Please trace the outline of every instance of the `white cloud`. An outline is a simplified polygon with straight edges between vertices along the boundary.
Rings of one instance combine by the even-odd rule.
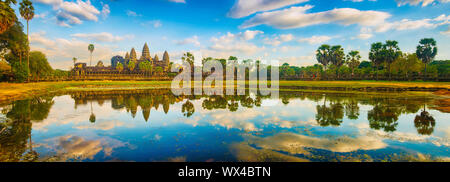
[[[350,38],[352,39],[360,39],[365,40],[369,39],[373,37],[372,30],[372,29],[366,27],[362,27],[364,28],[361,28],[360,34],[359,34],[355,37]]]
[[[143,16],[141,15],[136,13],[136,12],[129,10],[126,11],[127,16],[134,17]]]
[[[267,11],[277,9],[291,5],[307,2],[309,0],[237,0],[235,4],[232,8],[228,13],[228,16],[235,18],[240,18],[248,16],[257,12]]]
[[[184,0],[168,0],[169,2],[182,3],[186,3],[186,1]]]
[[[291,34],[283,34],[279,35],[276,35],[272,38],[266,38],[263,40],[264,44],[275,46],[277,46],[283,43],[284,42],[288,42],[294,39],[294,36]]]
[[[302,38],[297,41],[301,43],[302,43],[306,42],[310,44],[319,44],[327,41],[332,39],[332,37],[326,36],[311,36],[313,37],[306,38]]]
[[[162,26],[162,24],[160,20],[150,20],[152,21],[147,21],[140,24],[143,26],[153,26],[154,28],[158,28]]]
[[[309,5],[304,6],[292,7],[286,9],[258,14],[252,18],[244,22],[240,27],[243,28],[247,28],[256,26],[264,24],[270,26],[282,29],[287,29],[304,27],[313,25],[334,23],[337,24],[346,25],[357,24],[365,26],[373,26],[378,25],[382,23],[391,16],[389,13],[377,11],[362,11],[355,9],[349,8],[345,8],[335,9],[327,11],[314,13],[307,13],[305,12],[313,8],[313,6]]]
[[[278,59],[283,63],[287,63],[291,65],[302,66],[308,66],[316,64],[317,62],[314,55],[309,55],[305,56],[300,56],[282,57]]]
[[[434,28],[441,25],[449,24],[450,16],[445,16],[445,14],[437,17],[433,19],[426,19],[414,20],[404,19],[400,21],[391,22],[387,22],[379,25],[375,27],[375,31],[378,32],[385,32],[389,30],[399,30],[397,31],[404,30],[411,30],[423,28]]]
[[[212,37],[211,39],[212,45],[208,47],[209,48],[201,52],[206,56],[210,56],[220,58],[227,58],[232,55],[234,56],[247,55],[245,56],[253,55],[265,49],[263,47],[259,47],[247,41],[254,38],[254,36],[248,36],[256,34],[261,34],[264,32],[258,31],[251,32],[253,33],[247,32],[248,33],[242,32],[235,34],[229,32],[225,35],[218,37]]]
[[[255,35],[262,34],[264,33],[261,31],[256,30],[256,31],[247,30],[244,32],[242,32],[237,35],[240,36],[242,39],[247,40],[251,40],[255,38],[257,36]]]
[[[422,4],[422,7],[424,7],[439,1],[441,3],[446,3],[450,2],[450,0],[396,0],[398,6],[401,6],[409,4],[415,6],[421,4]]]
[[[103,18],[105,19],[109,16],[110,12],[110,9],[108,4],[103,4],[101,13]]]
[[[31,44],[37,44],[42,45],[48,47],[56,46],[55,45],[55,41],[49,39],[45,37],[46,33],[47,32],[40,32],[38,33],[31,33],[30,36],[30,40]]]
[[[88,42],[75,39],[65,39],[61,38],[51,39],[45,37],[45,33],[41,33],[32,35],[31,40],[31,47],[30,45],[32,51],[40,51],[44,53],[47,57],[52,67],[56,69],[67,69],[73,65],[72,60],[73,57],[77,57],[80,62],[84,62],[89,63],[89,53],[87,50],[87,46],[92,42]],[[116,55],[123,55],[124,52],[117,51],[113,51],[118,48],[115,46],[101,44],[95,44],[95,50],[93,54],[93,64],[97,63],[98,60],[103,60],[104,63],[108,63],[111,58]]]
[[[283,34],[281,35],[280,36],[280,40],[284,42],[286,42],[290,41],[294,39],[294,36],[291,34]]]
[[[450,36],[450,27],[448,27],[447,30],[440,32],[442,35]]]
[[[198,39],[198,36],[192,36],[194,37],[190,37],[180,41],[176,41],[176,44],[179,45],[189,45],[200,46],[200,43]]]
[[[104,32],[100,32],[102,33],[97,33],[85,34],[81,33],[73,34],[70,36],[78,38],[82,38],[93,41],[100,42],[118,42],[124,40],[128,40],[134,38],[134,36],[132,35],[119,36],[115,36],[110,33]]]
[[[81,24],[85,21],[98,21],[98,16],[101,15],[104,19],[109,15],[110,11],[108,4],[102,4],[102,11],[100,11],[95,7],[91,4],[90,0],[85,1],[79,0],[72,2],[60,0],[36,0],[36,2],[53,6],[53,8],[56,12],[56,16],[57,24],[61,26],[68,27],[77,24]]]

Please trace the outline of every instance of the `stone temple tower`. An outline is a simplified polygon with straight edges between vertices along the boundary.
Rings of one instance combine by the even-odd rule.
[[[140,60],[151,60],[151,58],[149,48],[146,42],[143,48],[142,53]]]
[[[163,55],[163,61],[166,67],[166,70],[167,72],[170,64],[170,60],[169,55],[167,51],[165,51]]]
[[[130,61],[137,61],[137,56],[136,52],[134,48],[132,48],[130,54]]]

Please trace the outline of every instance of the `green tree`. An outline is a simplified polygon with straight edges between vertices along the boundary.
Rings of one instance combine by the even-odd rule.
[[[10,28],[6,31],[4,33],[0,34],[0,52],[6,52],[9,50],[15,56],[20,58],[16,61],[20,61],[20,65],[22,62],[22,54],[26,52],[27,50],[26,48],[28,43],[27,39],[26,34],[23,33],[23,25],[19,22],[17,22]]]
[[[351,70],[352,77],[353,77],[355,68],[356,68],[360,65],[360,61],[361,57],[359,53],[359,51],[358,51],[352,50],[354,51],[350,51],[347,55],[346,59],[346,63]]]
[[[324,44],[319,47],[316,52],[316,58],[319,63],[323,65],[325,70],[327,69],[327,66],[331,61],[330,57],[331,53],[331,49],[330,45]]]
[[[77,59],[78,58],[74,57],[72,58],[73,62],[74,66],[75,66]]]
[[[378,71],[379,67],[383,62],[383,44],[380,42],[376,42],[371,45],[371,48],[369,54],[369,58],[375,66],[376,74],[376,79],[378,82]]]
[[[130,71],[134,71],[134,70],[136,66],[136,62],[135,61],[131,61],[128,63],[128,67]]]
[[[182,57],[183,64],[184,63],[186,63],[190,65],[191,73],[192,75],[194,72],[194,59],[195,59],[193,54],[189,52],[186,52]]]
[[[45,75],[51,75],[53,71],[52,67],[50,65],[47,60],[46,56],[42,52],[36,51],[32,51],[30,54],[30,58],[31,62],[30,67],[30,74],[34,77],[40,78],[40,76]]]
[[[88,50],[90,53],[90,66],[92,66],[92,54],[95,48],[93,44],[89,44],[88,46]]]
[[[391,65],[397,58],[401,56],[402,53],[401,52],[399,47],[398,46],[398,42],[396,41],[391,40],[387,40],[385,44],[383,45],[383,49],[382,54],[387,65],[389,74],[389,80],[391,80]]]
[[[29,44],[29,21],[33,19],[34,15],[34,8],[31,1],[27,0],[22,0],[21,4],[20,2],[20,6],[19,10],[21,15],[27,22],[27,43],[28,41],[27,48],[27,64],[29,68],[30,66],[30,56],[29,49],[30,51]]]
[[[0,0],[0,34],[4,33],[7,30],[14,25],[17,21],[17,17],[14,11],[15,10],[10,7],[10,4],[16,4],[16,0]]]
[[[424,72],[426,75],[427,71],[427,64],[428,64],[434,59],[437,54],[438,50],[436,45],[436,41],[432,38],[423,38],[425,39],[421,39],[418,46],[417,45],[416,53],[418,58],[423,62],[425,66],[425,70]]]
[[[391,68],[392,72],[396,73],[400,73],[404,74],[405,78],[408,79],[410,74],[414,72],[419,72],[422,66],[421,67],[421,62],[417,57],[415,53],[411,54],[406,53],[404,54],[403,54],[392,63]]]
[[[337,75],[338,79],[339,77],[339,72],[338,72],[340,68],[344,63],[345,59],[345,55],[344,50],[341,45],[336,45],[331,47],[331,62],[336,66],[337,70],[336,69]]]

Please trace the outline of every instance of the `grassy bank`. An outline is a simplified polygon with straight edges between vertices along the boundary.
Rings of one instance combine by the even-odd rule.
[[[119,90],[149,89],[162,88],[170,88],[171,84],[171,81],[70,81],[66,82],[51,82],[29,83],[0,83],[0,102],[2,102],[35,96],[40,94],[59,91],[66,91]],[[333,92],[341,90],[349,91],[348,90],[372,88],[386,88],[410,90],[421,89],[450,90],[450,82],[399,82],[377,81],[280,81],[280,88],[283,90],[327,90],[327,88],[333,88]]]

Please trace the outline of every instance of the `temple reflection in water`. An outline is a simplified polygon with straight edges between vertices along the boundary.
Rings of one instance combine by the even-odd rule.
[[[408,96],[409,97],[370,95],[309,93],[305,92],[280,92],[280,99],[282,105],[289,106],[292,101],[310,101],[314,103],[315,110],[314,117],[317,126],[324,128],[348,127],[343,123],[362,119],[372,130],[390,133],[395,132],[399,126],[399,117],[403,115],[415,115],[411,120],[406,122],[415,127],[417,134],[430,137],[435,131],[435,127],[438,122],[431,113],[436,107],[432,98]],[[75,110],[82,106],[89,107],[90,111],[89,117],[84,120],[95,125],[96,121],[103,118],[96,116],[96,110],[92,106],[93,102],[101,108],[109,107],[117,111],[125,111],[131,114],[132,119],[136,117],[138,112],[142,112],[143,119],[152,125],[152,112],[162,111],[167,115],[171,114],[171,109],[176,105],[181,105],[177,110],[186,118],[191,118],[199,111],[228,112],[236,112],[241,109],[248,111],[262,107],[264,102],[270,100],[270,97],[263,97],[253,93],[240,96],[174,96],[169,89],[157,89],[153,90],[114,91],[94,92],[73,92],[68,94],[74,101]],[[33,161],[38,159],[39,155],[33,148],[33,141],[32,136],[33,124],[38,124],[47,118],[55,102],[53,96],[48,96],[31,99],[17,101],[2,107],[2,113],[0,125],[0,161]],[[367,115],[361,115],[362,110],[367,110]],[[290,110],[286,112],[302,112]],[[110,102],[110,107],[104,104]]]

